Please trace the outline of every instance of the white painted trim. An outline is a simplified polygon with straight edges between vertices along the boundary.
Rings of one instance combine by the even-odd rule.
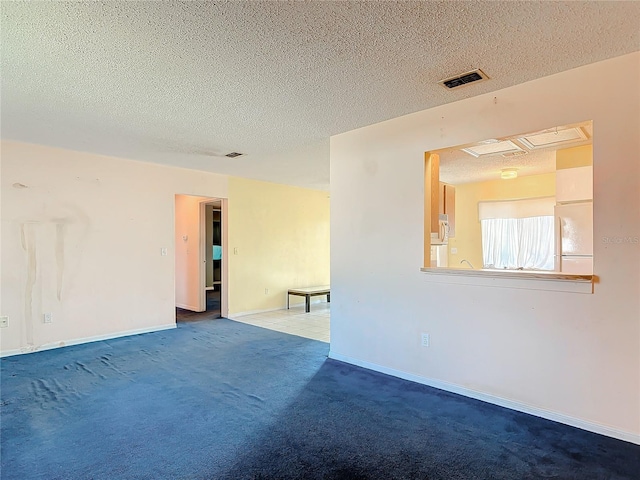
[[[225,318],[234,319],[238,317],[242,317],[248,315],[263,313],[271,312],[286,309],[286,306],[282,307],[279,307],[267,309],[262,309],[239,312],[230,314]]]
[[[176,322],[173,323],[143,328],[114,333],[74,339],[66,341],[55,342],[36,346],[28,346],[17,349],[0,352],[0,358],[16,355],[25,354],[75,345],[113,339],[128,336],[154,332],[176,328]]]
[[[432,379],[375,364],[359,359],[337,353],[330,349],[329,358],[407,380],[426,385],[439,389],[479,400],[553,421],[636,444],[640,445],[640,434],[620,430],[596,423],[555,412],[512,400],[474,390],[458,385],[440,380]]]
[[[224,317],[231,319],[248,315],[278,311],[287,309],[286,304],[279,307],[267,309],[260,309],[241,312],[233,313]],[[297,297],[302,300],[295,303],[291,302],[290,307],[297,307],[304,306],[305,303],[303,297]],[[311,305],[315,304],[324,303],[330,303],[321,298],[313,299],[313,296],[311,300]],[[313,309],[308,313],[313,314]],[[292,300],[294,297],[292,295]]]
[[[230,286],[228,267],[229,263],[228,258],[229,258],[228,211],[228,198],[221,198],[221,222],[222,236],[221,240],[222,252],[221,291],[221,317],[228,317],[229,303],[229,284]]]
[[[206,228],[206,210],[207,204],[211,200],[204,200],[199,203],[198,230],[198,278],[198,301],[199,307],[197,311],[200,312],[206,311],[206,293],[205,289],[206,285]]]

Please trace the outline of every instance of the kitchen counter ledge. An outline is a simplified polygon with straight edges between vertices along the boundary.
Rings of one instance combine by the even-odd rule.
[[[593,284],[596,283],[597,277],[593,275],[575,274],[547,271],[526,271],[487,269],[475,269],[432,267],[423,267],[419,270],[426,274],[423,278],[430,282],[499,287],[572,292],[577,293],[593,293]]]

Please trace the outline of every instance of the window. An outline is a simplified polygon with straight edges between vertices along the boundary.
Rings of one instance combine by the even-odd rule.
[[[544,197],[518,200],[494,201],[478,202],[478,214],[481,224],[483,268],[489,268],[527,270],[554,270],[554,213],[555,197]]]
[[[554,270],[554,217],[550,215],[525,218],[497,218],[481,220],[482,238],[483,268],[490,268],[528,270]]]

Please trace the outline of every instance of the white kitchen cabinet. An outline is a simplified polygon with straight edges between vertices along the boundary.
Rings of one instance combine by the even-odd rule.
[[[574,168],[562,169],[556,171],[556,203],[564,203],[591,200],[593,199],[593,166],[575,167]]]

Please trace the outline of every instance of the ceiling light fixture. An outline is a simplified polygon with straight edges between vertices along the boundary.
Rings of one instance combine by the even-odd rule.
[[[233,158],[238,157],[244,155],[243,153],[236,152],[232,152],[225,155],[226,157]]]
[[[501,179],[507,180],[508,179],[513,179],[517,177],[517,169],[513,168],[506,168],[501,170],[501,174],[500,175]]]

